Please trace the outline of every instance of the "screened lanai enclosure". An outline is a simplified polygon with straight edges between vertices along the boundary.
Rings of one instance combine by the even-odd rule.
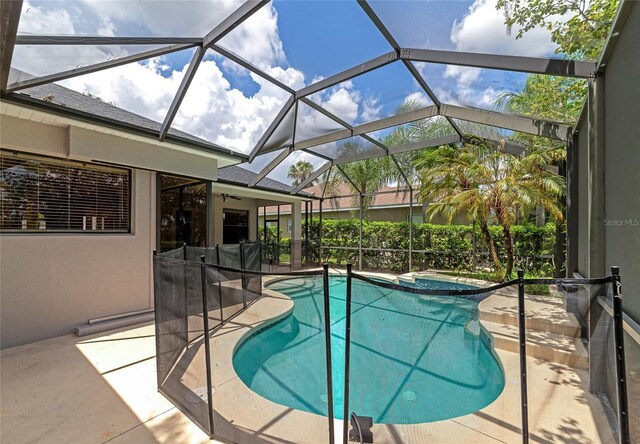
[[[573,60],[551,43],[503,25],[519,2],[369,1],[66,1],[17,1],[2,1],[0,89],[5,107],[16,105],[139,137],[225,158],[211,180],[174,178],[198,187],[199,217],[183,208],[184,184],[174,194],[181,208],[168,210],[170,241],[156,245],[153,257],[157,379],[159,391],[208,435],[236,442],[554,442],[640,442],[640,345],[640,300],[638,168],[638,102],[640,6],[629,0],[620,0],[601,54],[591,61],[578,50]],[[424,224],[428,207],[440,204],[424,189],[428,170],[438,166],[431,156],[438,148],[457,161],[458,152],[478,146],[502,156],[491,165],[498,177],[512,158],[525,159],[541,147],[561,153],[538,170],[561,185],[559,219],[546,239],[536,239],[540,252],[512,250],[518,243],[507,235],[501,248],[515,256],[514,273],[499,284],[432,271],[495,271],[494,246],[482,236],[490,229],[471,210],[449,215],[442,225],[461,225],[451,239]],[[528,93],[530,78],[587,94],[567,95],[578,117],[553,112],[568,104],[551,103],[524,113],[513,99]],[[219,217],[233,219],[218,246],[213,240],[215,209],[209,208],[217,183],[255,193],[255,208],[224,208]],[[373,232],[363,225],[375,210],[402,229]],[[328,221],[344,218],[355,222],[351,230],[328,229]],[[361,177],[375,168],[385,168],[376,185]],[[242,200],[226,188],[217,194],[222,202]],[[73,101],[69,90],[94,99],[93,105]],[[198,245],[181,245],[197,227]],[[500,10],[499,23],[487,19],[488,11]],[[92,161],[90,145],[79,160]],[[487,213],[499,221],[500,208]],[[546,277],[529,276],[544,268]]]

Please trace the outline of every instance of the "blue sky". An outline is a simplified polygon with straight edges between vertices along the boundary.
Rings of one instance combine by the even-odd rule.
[[[392,49],[355,1],[276,0],[263,8],[224,38],[220,44],[292,87],[297,89],[388,52]],[[201,0],[182,2],[153,1],[149,2],[84,0],[62,1],[24,1],[19,33],[43,34],[201,36],[223,20],[236,6],[233,1]],[[370,1],[371,6],[402,47],[407,47],[534,56],[552,56],[554,48],[547,30],[533,30],[519,41],[507,33],[502,12],[495,9],[496,0],[410,1]],[[174,121],[174,127],[238,151],[248,153],[288,98],[288,93],[209,50]],[[96,95],[119,106],[158,121],[163,120],[193,53],[190,50],[64,81],[66,87]],[[311,99],[353,124],[384,117],[393,113],[398,105],[408,99],[420,100],[424,105],[432,104],[400,61],[313,95]],[[421,63],[416,66],[441,102],[491,109],[502,92],[515,90],[523,85],[526,75],[521,74]],[[42,75],[133,53],[136,47],[84,47],[17,48],[14,57],[14,67]],[[297,140],[335,130],[336,125],[308,107],[299,112]],[[285,162],[289,165],[305,154],[296,154]],[[316,166],[323,162],[317,158],[310,158]]]

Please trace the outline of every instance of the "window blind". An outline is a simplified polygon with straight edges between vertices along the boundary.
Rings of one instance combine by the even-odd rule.
[[[6,152],[0,152],[0,197],[1,207],[0,230],[7,231],[19,231],[120,232],[128,232],[130,225],[130,174],[129,170],[69,161],[60,161]]]

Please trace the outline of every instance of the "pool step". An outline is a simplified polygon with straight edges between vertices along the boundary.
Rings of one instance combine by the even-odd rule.
[[[534,330],[572,337],[578,337],[580,333],[580,325],[574,314],[567,312],[563,298],[548,296],[533,296],[527,295],[525,303],[526,319],[527,330]],[[516,295],[495,294],[479,303],[479,312],[480,320],[495,323],[513,326],[518,326],[518,303]]]
[[[527,321],[527,330],[526,334],[527,346],[527,356],[582,369],[588,369],[588,358],[587,351],[580,338],[544,331],[530,329]],[[482,321],[482,325],[488,330],[493,338],[494,348],[516,353],[519,351],[518,326]]]

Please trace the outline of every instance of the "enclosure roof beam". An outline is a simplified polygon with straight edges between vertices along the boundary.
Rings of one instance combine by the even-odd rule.
[[[300,100],[332,120],[346,128],[351,130],[354,127],[348,123],[337,116],[311,100],[303,96]]]
[[[461,138],[456,134],[452,135],[416,142],[401,145],[394,147],[389,147],[388,155],[394,156],[392,155],[423,149],[445,145],[452,143],[460,142]],[[370,152],[357,153],[352,155],[340,157],[334,160],[334,165],[341,165],[353,162],[387,156],[387,153],[383,153],[372,151]]]
[[[250,188],[254,187],[264,178],[275,168],[288,157],[292,150],[291,148],[286,148],[280,153],[267,165],[249,182],[248,187]]]
[[[549,75],[582,78],[589,78],[594,77],[596,70],[596,63],[592,61],[583,61],[527,57],[465,52],[407,48],[403,48],[400,52],[400,58],[406,60],[481,68]]]
[[[411,189],[413,185],[409,183],[409,181],[402,168],[395,157],[396,156],[390,155],[390,157],[392,160],[399,173],[403,179],[405,183],[406,186]]]
[[[202,46],[197,48],[184,76],[161,127],[159,138],[162,142],[167,134],[199,66],[208,48],[213,45],[242,23],[270,0],[248,0],[233,12],[219,24],[202,39]]]
[[[511,115],[498,112],[458,106],[454,105],[444,104],[441,107],[441,114],[445,116],[501,128],[544,137],[555,140],[566,141],[571,136],[573,129],[568,125],[556,122],[548,121],[527,117]]]
[[[302,182],[292,189],[291,194],[296,194],[298,193],[318,178],[332,166],[332,162],[327,162],[321,166],[312,173]]]
[[[378,151],[368,151],[364,152],[355,153],[347,156],[338,157],[332,162],[337,166],[349,163],[367,160],[380,157],[384,157],[389,154],[386,152],[382,153]]]
[[[400,50],[400,46],[391,33],[386,27],[372,8],[369,4],[367,0],[357,0],[359,6],[362,8],[369,18],[391,46],[396,51]]]
[[[370,136],[366,134],[362,134],[361,137],[368,141],[372,144],[377,146],[384,150],[387,154],[389,150],[388,147],[379,141]]]
[[[479,135],[477,136],[490,143],[497,148],[503,145],[503,151],[512,154],[516,156],[520,156],[526,151],[526,147],[519,143],[505,139],[501,140],[498,140]],[[464,136],[463,139],[464,142]]]
[[[23,2],[22,0],[0,2],[0,90],[4,92],[7,86],[14,48],[17,38],[16,36],[19,24]]]
[[[302,149],[302,151],[318,157],[323,159],[324,160],[329,161],[333,161],[333,159],[332,158],[321,153],[316,152],[309,149]]]
[[[380,67],[384,66],[398,59],[398,55],[397,51],[392,51],[334,75],[321,80],[301,89],[296,92],[296,98],[302,98],[320,91],[368,72]]]
[[[294,105],[295,103],[295,97],[292,95],[283,106],[275,118],[262,136],[259,140],[249,156],[249,162],[252,162],[258,154],[269,152],[276,149],[267,150],[263,150],[264,146],[268,140]]]
[[[357,135],[372,132],[387,128],[396,126],[415,121],[430,118],[438,115],[438,107],[434,106],[427,106],[427,107],[401,114],[392,116],[374,121],[355,126],[354,129],[354,135]]]
[[[436,138],[415,142],[405,144],[389,148],[389,153],[393,155],[414,151],[429,148],[460,142],[462,139],[457,134],[453,134]]]
[[[320,204],[321,206],[323,200],[326,193],[326,190],[329,183],[329,179],[331,176],[332,171],[333,167],[333,165],[332,163],[329,169],[326,173],[327,175],[327,179],[324,184],[321,197]]]
[[[62,80],[103,70],[120,66],[127,64],[179,51],[193,47],[198,45],[190,44],[178,44],[155,49],[103,62],[80,67],[48,75],[17,82],[10,84],[7,88],[7,92],[12,92]]]
[[[232,52],[216,44],[211,46],[212,50],[222,55],[255,74],[272,83],[291,94],[295,94],[295,90],[268,74],[249,62]]]
[[[359,188],[353,181],[346,173],[342,167],[336,164],[335,165],[336,167],[347,181],[350,183],[353,188],[358,194],[360,196],[362,196],[362,193]]]
[[[202,44],[205,49],[210,47],[225,36],[232,31],[271,0],[246,0],[239,8],[234,11],[202,39]]]
[[[116,36],[70,36],[48,35],[18,35],[16,38],[16,45],[28,45],[32,46],[37,45],[89,45],[93,46],[104,45],[173,45],[177,44],[198,45],[202,44],[202,37],[138,37]]]
[[[367,0],[357,0],[360,7],[362,8],[369,18],[391,46],[395,50],[399,53],[402,49],[391,33],[369,4]],[[408,60],[402,59],[405,66],[436,106],[440,107],[440,102],[431,89],[412,63]]]
[[[186,72],[183,77],[181,83],[162,124],[159,134],[159,140],[164,141],[173,121],[189,87],[202,60],[206,51],[203,47],[198,47],[194,53]]]
[[[294,149],[299,149],[308,148],[348,138],[354,136],[361,135],[387,128],[400,125],[419,120],[435,116],[439,113],[436,106],[429,106],[414,111],[381,119],[356,126],[351,130],[347,129],[335,131],[331,133],[317,137],[304,140],[294,144]]]

